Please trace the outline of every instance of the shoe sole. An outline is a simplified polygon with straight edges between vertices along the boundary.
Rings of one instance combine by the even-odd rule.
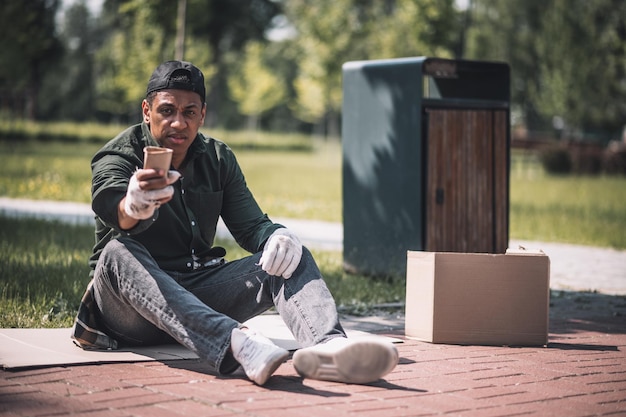
[[[373,382],[392,371],[398,363],[398,351],[392,344],[366,340],[359,340],[331,352],[325,352],[321,349],[310,348],[297,350],[293,356],[293,363],[296,370],[302,377],[307,378],[339,382],[360,384]]]

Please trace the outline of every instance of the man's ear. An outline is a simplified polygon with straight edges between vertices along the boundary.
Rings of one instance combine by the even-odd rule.
[[[150,110],[151,112],[150,106],[147,100],[145,99],[144,99],[141,104],[142,108],[143,120],[146,124],[150,124]]]

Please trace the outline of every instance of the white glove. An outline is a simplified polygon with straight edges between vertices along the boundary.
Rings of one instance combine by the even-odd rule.
[[[298,237],[289,230],[285,228],[280,228],[273,233],[266,242],[263,253],[260,259],[259,264],[264,271],[273,276],[281,276],[286,279],[290,278],[298,266],[300,262],[302,254],[302,245]]]
[[[137,171],[131,178],[128,187],[124,206],[124,210],[128,216],[138,220],[143,220],[151,218],[154,214],[155,209],[161,205],[160,200],[171,198],[174,192],[172,184],[180,178],[180,173],[176,171],[169,171],[167,178],[168,185],[162,189],[148,190],[144,190],[140,188],[140,182],[137,178]]]

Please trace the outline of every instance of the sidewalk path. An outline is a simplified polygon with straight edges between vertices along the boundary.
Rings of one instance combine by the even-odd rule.
[[[621,250],[555,243],[522,241],[512,239],[509,247],[516,248],[520,245],[528,249],[542,249],[551,259],[551,288],[555,290],[594,291],[606,294],[626,295],[626,250]],[[80,203],[26,200],[0,197],[0,214],[18,217],[23,216],[51,220],[57,220],[73,224],[93,224],[93,214],[89,205]],[[317,249],[342,250],[343,230],[341,223],[278,218],[272,219],[290,228],[298,235],[306,246]],[[221,221],[218,225],[217,236],[224,238],[232,237]]]
[[[405,339],[397,346],[401,359],[395,370],[380,380],[366,385],[353,385],[302,379],[295,371],[291,359],[284,363],[264,387],[256,386],[239,372],[230,376],[218,376],[205,364],[197,360],[62,366],[11,371],[0,370],[0,416],[51,416],[172,417],[179,416],[200,417],[292,417],[402,417],[435,416],[486,417],[499,416],[556,416],[571,417],[626,416],[626,298],[585,293],[553,299],[551,306],[549,345],[542,347],[470,346],[431,344],[404,338],[401,323],[379,333]],[[345,319],[346,328],[360,323]]]

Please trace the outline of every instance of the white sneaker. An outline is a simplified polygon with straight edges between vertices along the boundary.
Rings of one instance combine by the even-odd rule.
[[[275,345],[268,339],[260,334],[248,329],[244,331],[235,327],[231,334],[231,346],[234,358],[240,363],[247,377],[259,385],[263,385],[283,362],[288,358],[290,352]]]
[[[392,371],[398,363],[399,356],[396,348],[392,343],[374,339],[349,339],[342,337],[332,339],[325,343],[298,350],[293,354],[293,364],[297,371],[302,377],[323,380],[350,383],[366,383],[373,382]]]

